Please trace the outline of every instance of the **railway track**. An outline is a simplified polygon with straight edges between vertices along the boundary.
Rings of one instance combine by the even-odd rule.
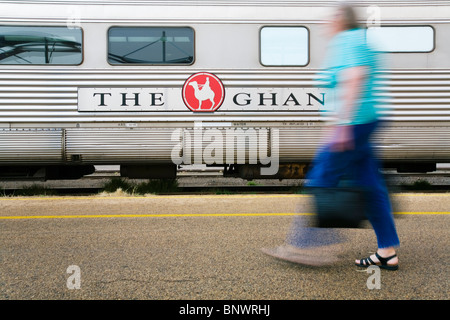
[[[272,179],[259,179],[248,181],[243,179],[223,177],[221,169],[199,166],[197,167],[182,168],[179,172],[176,183],[168,191],[166,187],[154,192],[159,194],[208,193],[220,194],[235,193],[301,193],[304,179],[288,179],[284,180]],[[96,194],[105,190],[105,186],[115,178],[120,178],[120,173],[116,167],[110,166],[99,166],[95,173],[76,180],[51,180],[47,181],[31,180],[8,180],[0,181],[0,194],[6,195],[39,194],[68,194],[73,195]],[[383,171],[386,181],[389,188],[394,191],[418,191],[435,192],[450,191],[450,170],[445,167],[435,172],[423,174],[419,173],[397,173],[393,171]],[[145,179],[120,179],[135,186],[149,181]]]

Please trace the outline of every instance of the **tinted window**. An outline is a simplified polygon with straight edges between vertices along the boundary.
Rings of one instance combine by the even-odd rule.
[[[54,27],[28,27],[19,26],[15,27],[7,26],[0,26],[0,64],[45,64],[68,65],[79,65],[82,61],[82,32],[80,28]]]
[[[429,26],[404,26],[400,27],[394,26],[396,27],[379,27],[369,28],[367,31],[367,41],[378,50],[385,52],[431,52],[434,48],[434,29]]]
[[[265,27],[261,29],[260,38],[260,52],[261,64],[268,66],[304,66],[308,64],[309,58],[309,33],[307,28],[303,27]]]
[[[113,27],[109,29],[108,39],[109,41],[108,61],[112,64],[192,64],[194,60],[194,33],[192,29],[187,27],[172,27],[168,28],[158,27]]]

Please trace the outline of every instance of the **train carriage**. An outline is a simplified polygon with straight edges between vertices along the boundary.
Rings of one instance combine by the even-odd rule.
[[[225,174],[247,178],[300,178],[315,153],[325,121],[322,111],[333,108],[333,93],[317,87],[316,76],[321,69],[326,39],[323,34],[323,23],[334,1],[211,0],[186,1],[106,1],[82,0],[74,1],[40,0],[36,1],[0,1],[0,169],[2,177],[19,176],[48,179],[77,178],[93,172],[94,165],[110,164],[121,165],[121,175],[133,178],[167,178],[176,176],[177,166],[194,163],[223,166]],[[374,41],[384,53],[385,67],[379,80],[385,92],[380,97],[386,125],[377,137],[377,146],[384,165],[405,172],[426,172],[435,170],[437,163],[450,162],[450,5],[447,1],[398,1],[355,1],[362,25],[367,29],[367,41]]]

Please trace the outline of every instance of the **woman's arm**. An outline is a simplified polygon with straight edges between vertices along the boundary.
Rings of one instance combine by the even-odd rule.
[[[361,90],[367,71],[365,66],[358,66],[346,69],[342,71],[342,79],[340,84],[342,93],[341,102],[342,108],[337,116],[338,120],[338,124],[334,129],[332,145],[332,150],[336,152],[341,152],[353,149],[354,147],[352,127],[349,124],[354,116],[357,100],[361,93]]]

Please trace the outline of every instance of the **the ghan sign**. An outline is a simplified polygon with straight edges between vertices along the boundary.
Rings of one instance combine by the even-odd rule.
[[[231,87],[225,88],[219,78],[209,73],[197,73],[188,78],[182,88],[132,87],[134,88],[102,87],[93,88],[79,87],[78,92],[78,111],[113,112],[129,111],[140,112],[223,112],[231,111],[236,112],[284,111],[315,112],[321,110],[332,110],[334,98],[331,93],[323,89],[315,88],[286,88],[282,87],[272,88],[265,87],[261,88],[245,88]]]

